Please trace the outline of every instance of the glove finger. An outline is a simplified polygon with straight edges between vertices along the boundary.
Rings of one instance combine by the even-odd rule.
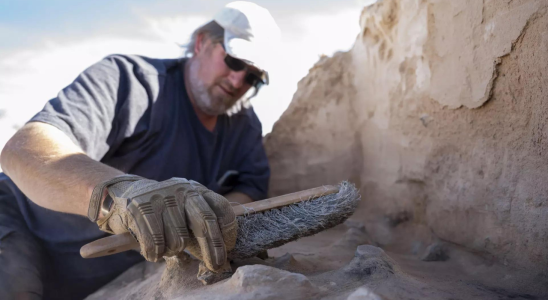
[[[165,207],[163,219],[165,223],[166,251],[166,256],[171,256],[182,252],[187,246],[190,236],[187,225],[185,210],[185,196],[186,194],[184,185],[177,188],[173,195],[168,195],[163,199]]]
[[[187,215],[187,220],[194,236],[197,240],[201,250],[202,259],[208,268],[213,271],[219,270],[226,263],[226,250],[220,228],[218,224],[216,215],[203,197],[195,191],[188,191],[186,195],[185,211]]]
[[[153,195],[142,195],[133,199],[127,208],[132,217],[128,224],[129,229],[137,234],[141,248],[141,254],[149,261],[156,262],[161,260],[165,251],[165,241],[163,229],[163,224],[161,216],[157,213],[158,209],[154,209],[154,204],[150,198]]]
[[[202,195],[217,217],[218,222],[222,233],[225,246],[228,251],[234,248],[236,240],[237,234],[237,222],[235,214],[230,204],[226,198],[221,195],[214,192],[210,190],[207,190],[202,193]]]

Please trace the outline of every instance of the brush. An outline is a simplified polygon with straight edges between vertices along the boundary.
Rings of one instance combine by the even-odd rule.
[[[307,190],[233,207],[238,221],[238,233],[235,248],[228,252],[229,259],[241,259],[253,257],[265,250],[277,247],[300,238],[312,235],[340,224],[353,214],[360,199],[360,195],[354,185],[346,181],[336,185],[323,186]],[[82,247],[80,251],[81,256],[85,258],[99,257],[118,253],[132,249],[139,249],[139,244],[130,233],[124,233],[103,238],[87,244]]]

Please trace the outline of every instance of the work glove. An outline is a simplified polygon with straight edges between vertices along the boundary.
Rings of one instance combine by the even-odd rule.
[[[185,249],[203,262],[200,267],[200,272],[205,272],[203,265],[208,269],[216,273],[230,271],[230,266],[227,262],[227,251],[233,249],[236,241],[237,231],[237,223],[235,215],[228,201],[222,196],[213,192],[197,182],[180,178],[173,178],[160,182],[133,175],[121,175],[96,186],[92,194],[88,216],[92,221],[96,221],[101,230],[114,234],[129,232],[136,238],[140,245],[141,253],[148,261],[157,262],[165,256],[169,257],[182,254]],[[98,219],[100,201],[106,189],[113,202],[109,210],[102,218]]]

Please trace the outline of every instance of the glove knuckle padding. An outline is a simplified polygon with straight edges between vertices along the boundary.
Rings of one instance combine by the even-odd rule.
[[[199,245],[194,244],[190,245],[188,249],[194,255],[201,259],[209,269],[214,271],[220,269],[226,261],[226,250],[220,228],[217,222],[217,218],[213,211],[201,194],[195,191],[187,194],[185,208],[190,227]]]
[[[232,250],[235,246],[237,234],[237,222],[236,217],[232,208],[230,204],[226,198],[220,195],[209,190],[206,190],[202,195],[203,197],[212,209],[217,217],[218,223],[221,230],[225,246],[227,251]]]
[[[134,219],[144,245],[141,248],[144,256],[151,261],[158,261],[164,256],[172,256],[184,250],[185,246],[185,240],[188,240],[190,236],[187,229],[184,212],[184,201],[177,201],[176,196],[178,194],[184,193],[186,185],[186,180],[175,180],[171,179],[166,181],[152,184],[146,183],[131,189],[127,197],[132,200],[128,207]]]
[[[163,231],[163,225],[162,218],[158,216],[154,208],[154,202],[158,197],[153,196],[153,197],[140,196],[132,199],[131,203],[127,207],[134,220],[135,225],[138,229],[138,237],[141,242],[141,250],[146,259],[155,262],[161,259],[165,251],[165,241]]]

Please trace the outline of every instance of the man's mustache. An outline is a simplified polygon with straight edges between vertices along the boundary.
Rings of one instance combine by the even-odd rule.
[[[225,90],[234,95],[238,92],[238,89],[233,86],[230,82],[228,82],[224,81],[226,82],[221,82],[220,84]]]

